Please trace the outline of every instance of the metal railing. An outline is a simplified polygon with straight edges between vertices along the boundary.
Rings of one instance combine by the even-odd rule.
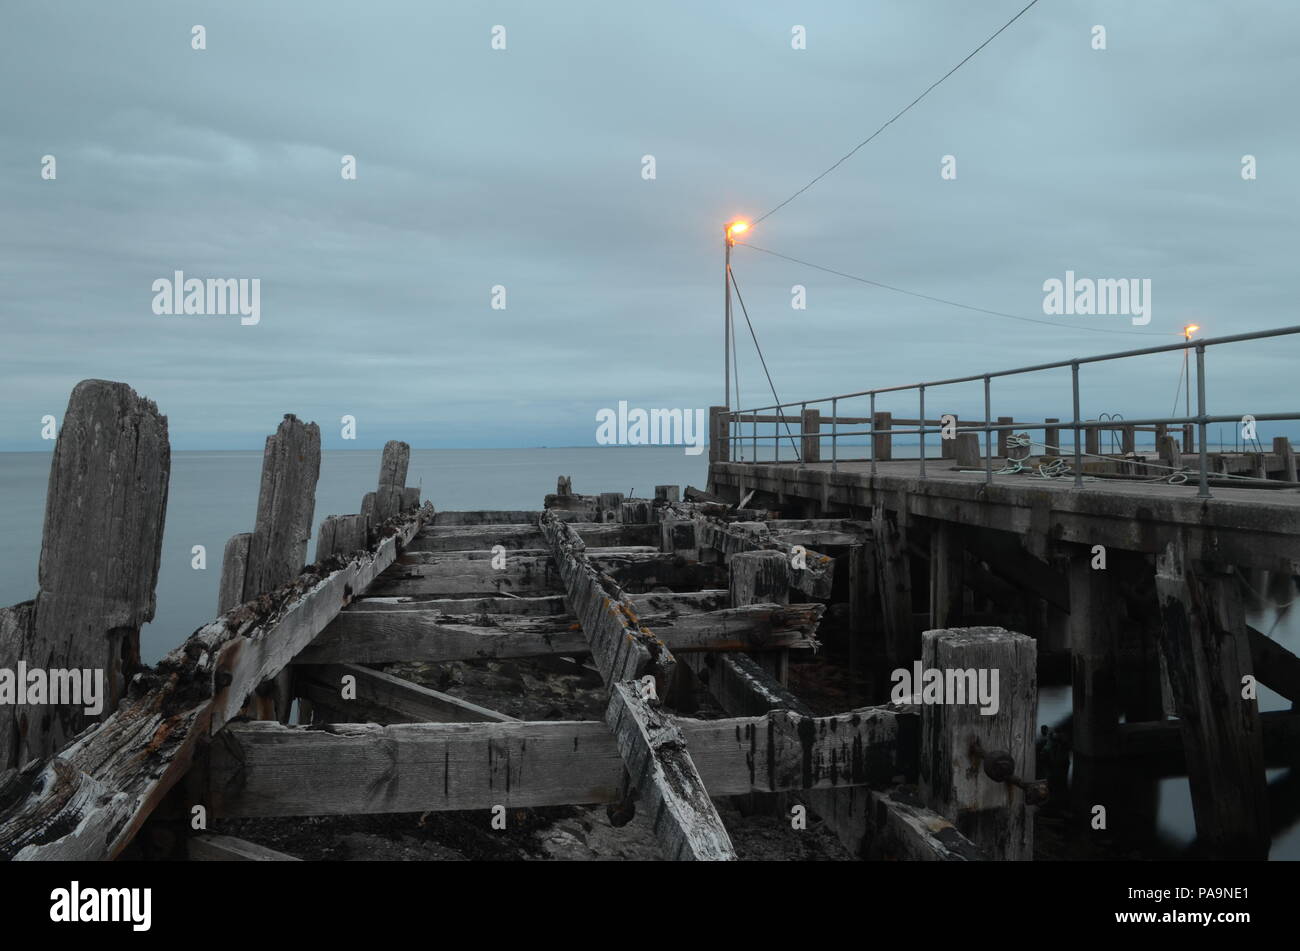
[[[1199,428],[1199,497],[1210,498],[1206,428],[1211,423],[1241,423],[1244,415],[1208,415],[1206,404],[1205,354],[1208,348],[1233,343],[1300,334],[1300,325],[1281,328],[1149,347],[928,382],[876,388],[821,398],[782,403],[745,410],[726,411],[723,416],[729,458],[735,459],[735,448],[747,440],[752,443],[755,464],[766,464],[757,460],[759,440],[773,440],[775,462],[779,462],[782,441],[789,441],[799,462],[804,462],[800,444],[808,437],[820,441],[828,435],[820,429],[804,433],[803,424],[808,407],[831,404],[832,470],[838,463],[838,440],[854,436],[870,436],[871,473],[876,474],[876,437],[917,434],[919,438],[919,475],[926,475],[926,434],[942,431],[925,417],[926,389],[983,381],[984,418],[979,425],[957,425],[956,433],[985,433],[985,482],[993,482],[992,434],[1019,429],[1072,430],[1074,435],[1073,462],[1074,487],[1083,486],[1081,434],[1092,429],[1104,429],[1183,426],[1186,433],[1193,425]],[[1173,351],[1195,351],[1197,404],[1196,415],[1117,420],[1113,418],[1090,420],[1081,419],[1079,376],[1080,366]],[[1073,419],[1037,424],[992,421],[992,380],[999,378],[1069,367],[1072,379]],[[918,392],[918,417],[915,428],[876,429],[876,396],[914,390]],[[868,397],[870,429],[840,431],[838,408],[841,401]],[[1300,411],[1295,412],[1250,414],[1255,421],[1300,421]],[[758,433],[759,415],[774,412],[772,435]],[[785,409],[800,408],[798,418],[785,415]],[[751,429],[747,437],[741,429],[749,421]],[[799,422],[799,431],[791,431],[790,422]]]

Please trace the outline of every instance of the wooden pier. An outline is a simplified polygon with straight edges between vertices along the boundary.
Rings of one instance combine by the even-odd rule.
[[[216,616],[150,669],[139,665],[139,626],[151,618],[170,469],[165,417],[123,384],[89,380],[74,391],[53,458],[37,598],[0,611],[0,664],[101,669],[112,687],[104,714],[90,718],[71,706],[0,706],[0,855],[11,860],[146,858],[289,859],[256,843],[210,832],[207,823],[227,819],[522,809],[565,804],[605,805],[615,828],[637,813],[649,819],[663,859],[734,860],[738,852],[715,802],[729,796],[777,816],[816,815],[857,858],[956,861],[1033,859],[1036,808],[1058,794],[1051,762],[1036,751],[1038,678],[1063,668],[1074,685],[1072,814],[1089,818],[1102,805],[1118,826],[1144,821],[1136,762],[1190,775],[1203,854],[1262,858],[1281,813],[1264,768],[1300,765],[1300,712],[1262,715],[1241,689],[1248,674],[1295,701],[1300,695],[1300,659],[1246,625],[1234,572],[1300,570],[1300,498],[1293,491],[1222,490],[1208,503],[1187,487],[1001,478],[990,485],[952,459],[932,459],[923,478],[914,461],[733,463],[715,438],[708,491],[659,485],[651,498],[576,494],[566,475],[536,511],[441,512],[406,484],[410,447],[389,442],[373,486],[358,486],[359,512],[321,520],[313,562],[306,561],[321,457],[319,430],[289,414],[268,438],[252,530],[233,534],[225,549]],[[600,678],[607,704],[600,719],[530,720],[398,676],[390,665],[530,658],[585,667]],[[996,678],[995,703],[931,698],[920,686],[890,701],[893,676],[914,669]],[[816,651],[844,657],[854,701],[838,708],[797,689]],[[88,569],[87,551],[114,553],[112,573]]]

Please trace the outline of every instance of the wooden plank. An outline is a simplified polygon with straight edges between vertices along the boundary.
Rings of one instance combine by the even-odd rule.
[[[435,526],[425,530],[411,543],[410,552],[443,552],[461,550],[489,550],[497,544],[509,550],[541,549],[547,546],[537,523],[514,525],[448,526]],[[587,547],[658,546],[660,532],[658,525],[616,524],[581,522],[572,524]]]
[[[437,527],[496,524],[500,525],[521,524],[536,524],[544,514],[542,510],[469,510],[465,511],[437,511],[432,524]],[[563,521],[583,521],[582,514],[556,511],[554,516]]]
[[[201,833],[187,838],[188,857],[192,861],[287,861],[296,862],[300,859],[236,837],[207,833]]]
[[[606,715],[619,751],[646,815],[652,818],[653,830],[664,857],[674,861],[687,860],[723,861],[735,860],[736,856],[728,834],[688,751],[683,734],[673,719],[641,696],[638,683],[619,682],[611,685],[610,705]]]
[[[348,662],[372,664],[403,661],[444,662],[455,660],[585,654],[589,646],[579,623],[571,615],[450,615],[436,610],[368,611],[354,607],[341,613],[295,661],[312,664]],[[675,652],[763,650],[817,646],[815,633],[824,605],[753,605],[714,612],[643,616],[640,621]]]
[[[621,802],[624,763],[608,724],[600,721],[520,721],[496,723],[329,724],[322,727],[289,727],[265,721],[234,723],[214,740],[210,762],[208,803],[213,817],[294,816],[483,809],[498,804],[523,807]],[[897,719],[888,711],[871,709],[809,719],[788,712],[715,720],[675,719],[675,723],[709,793],[716,796],[801,789],[841,789],[884,780],[895,772]]]
[[[320,464],[320,433],[316,423],[304,424],[292,414],[286,414],[275,433],[266,439],[255,526],[249,548],[242,601],[246,601],[273,590],[295,578],[304,566],[311,529]]]
[[[339,712],[350,722],[366,722],[367,718],[354,716],[353,709],[379,708],[386,716],[373,722],[511,722],[517,719],[467,700],[411,682],[388,673],[351,663],[295,665],[295,669],[306,681],[298,686],[312,700]],[[343,697],[344,677],[354,678],[355,698]]]
[[[96,860],[116,857],[187,768],[197,744],[235,718],[258,685],[273,677],[320,632],[357,591],[364,590],[418,530],[429,511],[421,509],[388,533],[375,550],[324,576],[307,573],[276,592],[238,608],[202,628],[164,658],[153,675],[140,677],[138,697],[129,698],[108,720],[81,734],[58,754],[0,776],[0,860]]]

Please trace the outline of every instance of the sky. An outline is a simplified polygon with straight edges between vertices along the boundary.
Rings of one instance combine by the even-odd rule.
[[[197,3],[7,2],[0,14],[0,450],[49,451],[41,417],[60,417],[77,380],[121,379],[159,404],[175,449],[258,449],[286,411],[320,423],[324,448],[371,448],[396,437],[419,448],[593,445],[602,407],[703,408],[722,401],[723,223],[771,210],[873,132],[1010,19],[1027,0],[761,3]],[[1211,337],[1297,324],[1293,274],[1300,192],[1294,94],[1300,86],[1300,6],[1287,0],[1128,3],[1043,0],[832,173],[751,229],[749,244],[908,290],[1047,322],[1016,321],[906,296],[737,246],[732,267],[780,398],[798,400],[1169,343],[1193,320]],[[1300,336],[1209,349],[1207,386],[1213,414],[1289,411]],[[1083,414],[1169,415],[1179,392],[1179,352],[1084,368]],[[260,320],[154,314],[154,282],[180,270],[188,277],[260,280]],[[1078,277],[1151,280],[1151,323],[1135,327],[1130,316],[1045,316],[1044,281]],[[996,382],[995,415],[1070,416],[1068,370]],[[744,406],[773,402],[738,310],[738,370]],[[981,408],[979,386],[928,394],[928,407],[970,416]],[[356,440],[343,440],[342,417],[356,417]],[[341,176],[344,155],[356,157],[356,179]],[[806,309],[792,308],[794,285],[805,287]],[[1255,156],[1256,178],[1242,178],[1244,155]],[[193,26],[204,26],[206,49],[193,49]],[[55,178],[41,177],[45,155],[55,156]]]

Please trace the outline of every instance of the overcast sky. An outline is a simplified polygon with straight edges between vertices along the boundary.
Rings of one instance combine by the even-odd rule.
[[[760,216],[848,151],[1007,21],[1025,0],[753,3],[168,3],[6,3],[0,13],[0,450],[43,450],[40,418],[62,414],[71,387],[87,376],[127,381],[168,415],[174,449],[259,448],[285,411],[320,422],[325,448],[363,448],[401,437],[418,447],[592,445],[600,407],[706,407],[722,398],[722,223],[736,215]],[[859,153],[753,230],[754,245],[907,289],[1050,322],[1044,327],[893,294],[739,247],[734,271],[783,400],[817,396],[1169,342],[1192,319],[1215,335],[1300,323],[1295,306],[1300,6],[1292,1],[1095,3],[1043,0]],[[1300,337],[1210,352],[1211,412],[1291,410]],[[1124,369],[1085,369],[1085,413],[1169,414],[1178,379],[1179,355],[1161,354]],[[1043,282],[1070,270],[1082,277],[1151,279],[1152,322],[1140,328],[1124,317],[1044,317]],[[179,270],[189,277],[260,278],[262,321],[154,315],[152,283]],[[1068,374],[995,386],[995,413],[1069,416]],[[742,403],[770,402],[743,320],[738,328]],[[357,417],[357,441],[340,440],[342,415]],[[791,285],[807,286],[807,310],[791,309]],[[356,155],[357,180],[340,177],[342,155]],[[957,178],[940,178],[942,156],[955,155]],[[1257,180],[1242,180],[1245,154],[1257,157]],[[206,27],[206,50],[191,49],[193,25]],[[495,284],[506,286],[506,310],[490,308]],[[41,179],[44,155],[57,158],[57,179]],[[806,27],[806,50],[791,49],[793,26]],[[506,27],[506,50],[490,48],[496,24]],[[642,178],[642,156],[655,156],[656,179]],[[1092,49],[1095,24],[1106,27],[1106,50]]]

